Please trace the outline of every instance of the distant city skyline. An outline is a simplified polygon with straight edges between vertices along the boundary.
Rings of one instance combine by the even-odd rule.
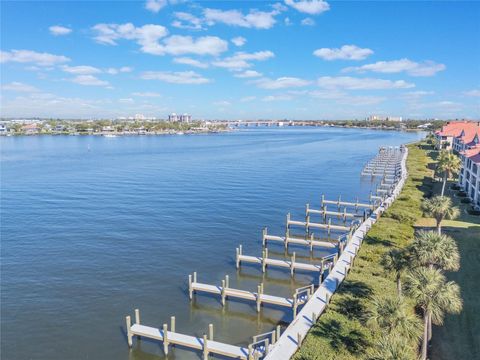
[[[110,118],[136,116],[163,118],[179,110],[192,115],[194,119],[363,119],[370,116],[407,118],[480,118],[480,26],[478,22],[479,2],[359,2],[308,0],[195,2],[179,0],[149,0],[130,2],[26,2],[2,1],[0,62],[1,78],[0,117]]]

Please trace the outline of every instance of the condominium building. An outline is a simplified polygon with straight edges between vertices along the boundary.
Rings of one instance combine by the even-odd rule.
[[[456,121],[452,122],[449,122],[445,125],[439,130],[435,132],[436,141],[436,145],[437,149],[444,149],[449,150],[453,149],[454,140],[456,137],[461,135],[463,130],[470,127],[475,123],[464,121]]]
[[[451,148],[458,153],[462,161],[462,165],[458,183],[467,194],[467,196],[471,199],[474,206],[480,208],[480,122],[464,122],[462,126],[456,129],[457,136],[453,136]]]
[[[168,121],[171,122],[187,122],[185,123],[191,122],[192,116],[186,113],[185,113],[182,115],[178,115],[175,113],[171,113],[168,117]]]

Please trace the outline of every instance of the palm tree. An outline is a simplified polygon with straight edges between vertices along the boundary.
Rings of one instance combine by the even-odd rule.
[[[404,273],[408,268],[409,264],[409,258],[406,250],[394,249],[384,254],[381,260],[381,265],[388,271],[393,272],[396,278],[397,286],[397,292],[400,297],[402,294],[401,278]]]
[[[410,360],[415,358],[413,350],[411,346],[405,338],[392,336],[382,336],[376,345],[368,358],[370,360]]]
[[[409,247],[410,257],[412,261],[415,265],[428,267],[448,271],[457,271],[460,266],[460,256],[456,242],[450,236],[443,234],[439,234],[433,231],[421,231],[416,237]]]
[[[368,312],[368,322],[373,325],[379,327],[383,333],[389,336],[396,336],[409,339],[419,339],[421,324],[418,318],[408,308],[404,300],[399,297],[377,298],[373,299],[371,308]]]
[[[425,200],[422,206],[427,216],[435,217],[436,223],[436,227],[439,234],[441,234],[441,222],[445,219],[452,219],[457,218],[460,214],[458,207],[454,207],[450,198],[442,196],[436,196],[432,198]]]
[[[461,160],[457,156],[452,153],[448,151],[444,150],[440,154],[437,167],[437,170],[443,173],[443,183],[442,187],[441,196],[445,195],[444,194],[445,188],[447,181],[452,175],[456,174],[460,171],[461,165]]]
[[[426,360],[428,342],[431,332],[431,323],[442,325],[445,313],[459,313],[462,308],[462,303],[459,286],[453,281],[448,282],[440,270],[420,266],[407,275],[405,283],[405,291],[416,303],[423,313],[423,319],[424,325],[421,352],[421,359]]]

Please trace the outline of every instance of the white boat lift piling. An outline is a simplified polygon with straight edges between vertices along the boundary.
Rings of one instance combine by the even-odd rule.
[[[222,306],[224,306],[227,299],[239,299],[248,300],[256,303],[256,309],[259,313],[262,305],[263,304],[267,304],[290,308],[293,312],[293,317],[295,317],[297,312],[298,307],[306,303],[314,292],[314,284],[296,289],[292,297],[293,298],[288,298],[265,294],[263,282],[257,286],[257,292],[243,290],[231,288],[229,285],[229,278],[227,274],[224,280],[222,280],[222,285],[218,286],[196,282],[197,276],[195,272],[193,275],[189,275],[189,287],[190,299],[192,299],[194,293],[206,293],[220,295],[221,297]]]
[[[280,336],[279,331],[275,331],[273,342],[263,340],[259,342],[250,344],[247,348],[231,345],[213,340],[213,324],[209,324],[208,335],[204,333],[203,337],[199,337],[182,334],[175,331],[175,317],[171,316],[171,325],[169,331],[167,323],[163,324],[162,328],[158,328],[142,325],[140,321],[140,313],[138,309],[135,309],[135,323],[132,325],[130,316],[126,316],[126,320],[127,338],[129,347],[133,346],[133,336],[162,341],[164,354],[168,356],[169,346],[177,345],[202,352],[204,360],[208,360],[209,354],[213,354],[235,359],[254,360],[264,356],[268,353],[269,345],[274,343]]]
[[[330,249],[336,249],[339,245],[341,241],[333,239],[329,241],[315,240],[313,232],[308,236],[304,237],[306,238],[293,237],[289,235],[289,231],[286,231],[286,236],[277,236],[268,234],[268,229],[265,227],[262,232],[262,244],[263,248],[267,247],[268,242],[270,241],[283,243],[286,250],[288,250],[289,244],[301,245],[309,247],[311,252],[313,252],[314,247]]]
[[[335,264],[338,258],[338,253],[326,256],[321,259],[319,264],[300,263],[296,261],[296,253],[294,252],[289,260],[291,261],[271,258],[268,257],[268,248],[263,249],[262,254],[260,257],[244,255],[243,253],[242,244],[236,250],[236,267],[239,268],[242,263],[260,264],[262,268],[262,272],[265,272],[267,267],[285,268],[290,269],[291,276],[293,276],[296,270],[308,271],[310,272],[319,273],[319,285],[322,281],[325,270],[330,270]]]
[[[329,218],[327,224],[319,223],[309,222],[309,217],[307,217],[307,221],[301,221],[291,220],[291,216],[288,212],[286,222],[286,231],[289,231],[291,226],[296,226],[305,228],[307,234],[309,234],[311,229],[319,229],[326,230],[328,235],[330,235],[331,231],[343,231],[347,232],[351,230],[351,226],[335,225],[331,223],[331,218]]]

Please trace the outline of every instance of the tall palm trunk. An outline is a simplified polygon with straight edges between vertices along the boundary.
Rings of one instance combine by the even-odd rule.
[[[438,234],[441,235],[441,225],[442,219],[436,219],[436,226]]]
[[[441,194],[442,198],[444,195],[446,185],[447,181],[447,173],[444,174],[442,189]]]
[[[424,315],[424,329],[422,341],[421,354],[421,360],[426,360],[427,358],[428,337],[428,312],[425,312]]]
[[[432,338],[432,316],[430,313],[428,316],[428,341],[430,342]]]

